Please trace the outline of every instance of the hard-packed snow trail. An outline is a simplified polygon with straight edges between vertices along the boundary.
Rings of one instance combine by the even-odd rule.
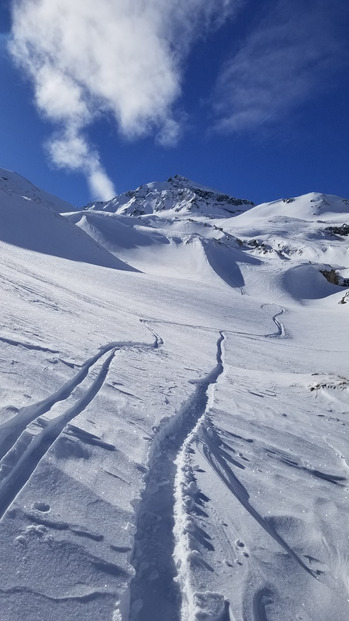
[[[219,378],[224,372],[224,362],[223,343],[226,337],[222,331],[221,336],[217,344],[217,373],[215,381],[210,383],[207,389],[205,406],[198,417],[196,423],[186,437],[176,458],[176,472],[174,488],[175,505],[174,509],[175,517],[174,532],[175,542],[174,557],[177,569],[177,577],[182,596],[181,609],[178,619],[182,621],[192,621],[199,618],[216,619],[220,621],[229,621],[229,603],[215,593],[202,594],[201,599],[192,589],[190,573],[195,566],[206,562],[195,555],[195,550],[191,550],[189,541],[191,534],[196,528],[190,517],[191,510],[195,508],[201,513],[200,506],[203,500],[208,500],[198,489],[192,467],[190,463],[191,445],[196,439],[202,427],[206,427],[209,419],[208,415],[213,399],[214,387]],[[200,539],[205,538],[205,534],[202,530],[199,534]],[[207,606],[214,615],[206,615]]]
[[[222,357],[222,343],[225,337],[221,331],[217,344],[216,365],[208,376],[196,382],[197,387],[193,395],[183,406],[174,418],[168,420],[161,425],[154,441],[152,453],[149,458],[149,468],[146,479],[146,486],[143,492],[138,511],[137,527],[133,555],[133,564],[136,572],[131,587],[130,621],[176,621],[180,620],[181,596],[179,583],[174,581],[177,573],[173,558],[174,546],[174,484],[176,473],[175,462],[184,442],[206,410],[208,399],[208,392],[211,385],[215,384],[223,370]]]

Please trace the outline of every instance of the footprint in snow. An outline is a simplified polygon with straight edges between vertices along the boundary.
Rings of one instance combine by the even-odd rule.
[[[239,540],[238,539],[235,543],[236,547],[240,549],[244,557],[249,558],[249,554],[245,549],[245,545],[243,541]]]
[[[44,502],[41,502],[37,501],[33,503],[32,507],[38,511],[43,512],[49,512],[51,508],[50,505]]]

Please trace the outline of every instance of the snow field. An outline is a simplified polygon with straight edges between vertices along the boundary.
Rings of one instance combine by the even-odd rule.
[[[345,287],[328,282],[320,270],[326,266],[347,277],[348,239],[326,229],[346,222],[348,206],[344,199],[315,194],[267,205],[236,204],[180,177],[164,184],[150,184],[125,197],[78,212],[3,170],[0,203],[0,282],[3,312],[0,333],[0,539],[1,555],[0,618],[5,621],[36,621],[59,620],[165,621],[345,621],[348,616],[348,415],[349,409],[348,308]]]

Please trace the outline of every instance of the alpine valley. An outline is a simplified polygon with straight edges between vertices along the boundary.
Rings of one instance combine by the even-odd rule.
[[[0,330],[0,620],[9,621],[347,621],[349,615],[349,200],[316,192],[258,205],[221,194],[176,175],[165,182],[148,184],[103,203],[91,203],[81,210],[39,189],[15,173],[0,168],[0,284],[2,312]]]

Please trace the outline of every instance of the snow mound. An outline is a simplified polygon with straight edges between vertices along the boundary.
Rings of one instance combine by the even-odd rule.
[[[231,287],[240,289],[245,285],[239,264],[260,264],[259,259],[251,256],[240,248],[234,238],[228,237],[218,230],[214,226],[210,228],[197,226],[190,222],[187,228],[186,223],[178,230],[174,224],[174,230],[161,228],[158,230],[142,218],[142,226],[137,219],[103,212],[77,212],[65,216],[115,256],[120,258],[140,271],[165,276],[197,280],[206,279],[223,282]]]
[[[143,227],[137,226],[137,220],[103,212],[77,212],[65,216],[99,243],[113,253],[118,253],[122,249],[130,249],[139,247],[152,245],[156,243],[169,243],[167,237],[149,227]]]
[[[320,299],[341,291],[341,287],[330,283],[321,272],[322,266],[318,266],[307,264],[293,267],[285,273],[284,280],[285,289],[289,292],[291,296],[298,300]]]

